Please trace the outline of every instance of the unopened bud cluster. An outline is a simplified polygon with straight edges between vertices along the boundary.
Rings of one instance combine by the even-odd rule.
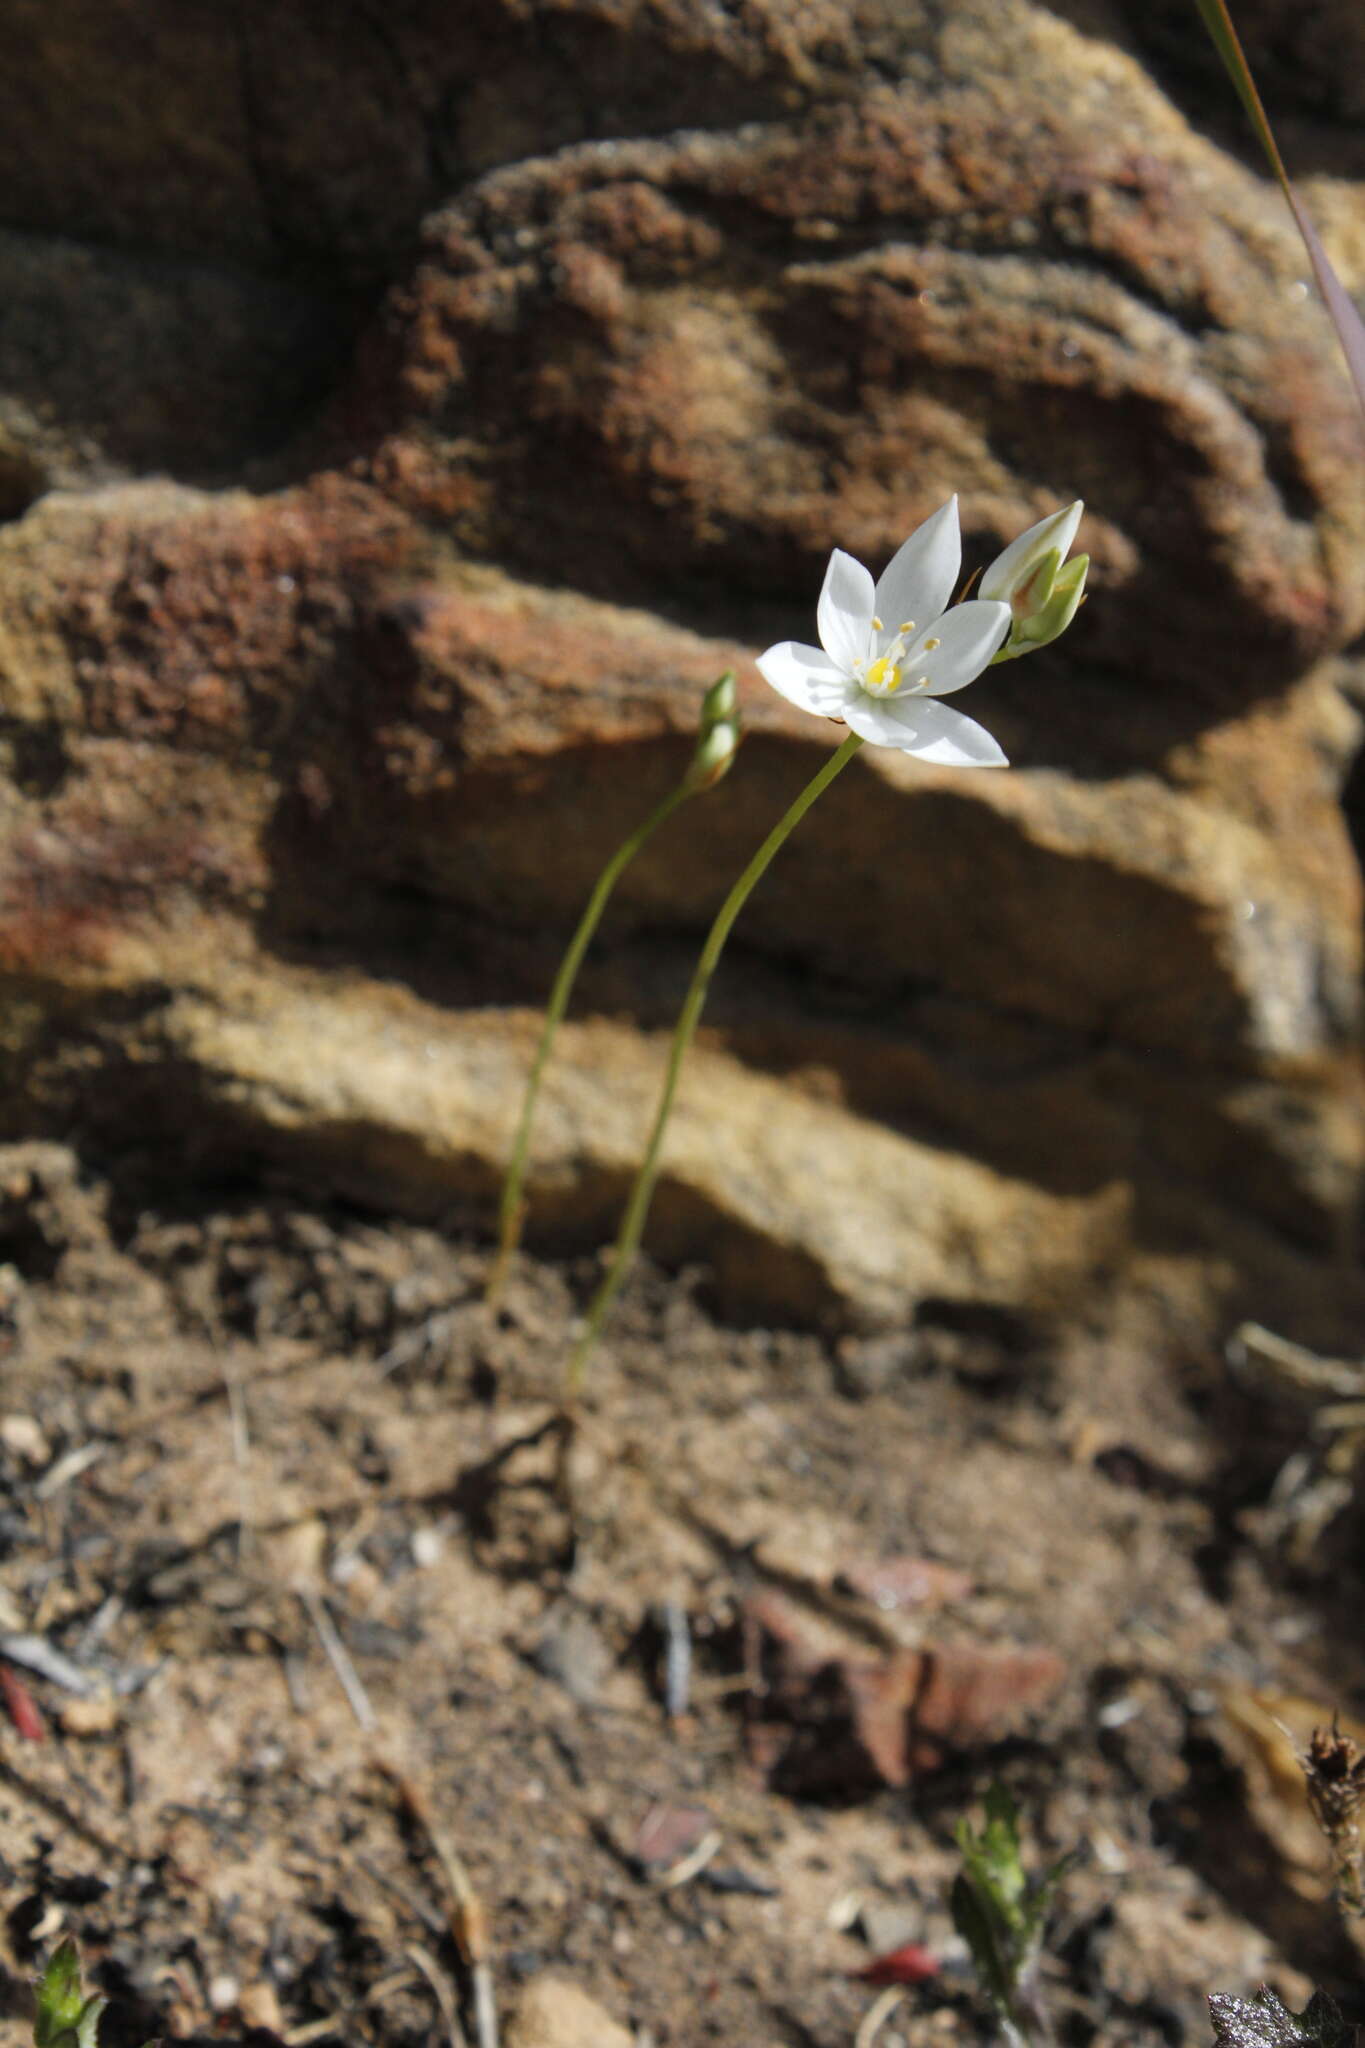
[[[979,588],[980,598],[1008,604],[1011,615],[1009,633],[993,661],[1002,662],[1050,645],[1071,624],[1082,601],[1089,564],[1088,554],[1067,559],[1083,512],[1083,501],[1077,501],[1040,521],[1016,539],[985,572]]]
[[[697,742],[687,776],[690,793],[696,793],[713,786],[727,773],[737,751],[740,735],[737,682],[733,671],[726,671],[705,693],[702,700]]]

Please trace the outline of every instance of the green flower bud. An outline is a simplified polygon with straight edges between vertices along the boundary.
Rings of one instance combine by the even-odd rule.
[[[980,597],[1010,605],[1011,623],[1008,639],[993,659],[997,662],[1012,659],[1051,643],[1070,624],[1081,601],[1089,557],[1066,558],[1080,522],[1084,505],[1078,501],[1025,530],[987,569],[978,588]]]
[[[1028,617],[1013,626],[1004,651],[1020,654],[1037,650],[1051,643],[1071,624],[1083,599],[1090,557],[1083,555],[1069,561],[1051,577],[1048,596]]]
[[[687,775],[689,793],[695,794],[712,787],[727,773],[738,747],[740,732],[738,716],[722,719],[703,732],[698,741]]]
[[[703,737],[722,720],[733,720],[736,716],[738,704],[737,680],[733,670],[727,670],[705,693],[702,700],[699,728]]]

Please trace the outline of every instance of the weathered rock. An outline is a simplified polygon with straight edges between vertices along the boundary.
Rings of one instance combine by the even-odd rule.
[[[310,414],[325,391],[372,295],[402,269],[422,215],[483,169],[593,136],[738,122],[851,88],[868,58],[898,63],[918,30],[885,0],[855,23],[844,0],[733,13],[693,0],[644,7],[635,0],[464,0],[330,13],[294,4],[264,7],[206,0],[189,10],[87,0],[22,0],[0,20],[0,178],[7,196],[1,254],[8,288],[0,314],[0,518],[14,516],[44,488],[100,481],[141,468],[195,480],[234,479]]]
[[[1361,886],[1340,794],[1359,737],[1337,652],[1365,622],[1361,440],[1323,319],[1301,293],[1302,255],[1265,188],[1190,129],[1079,0],[1071,23],[1021,0],[717,10],[693,0],[442,7],[420,0],[383,28],[356,14],[324,39],[308,11],[159,13],[141,37],[81,0],[0,24],[0,163],[23,230],[101,240],[103,252],[26,239],[22,290],[0,315],[0,515],[0,663],[0,1041],[6,1134],[94,1129],[109,1147],[277,1164],[374,1203],[487,1217],[525,1064],[534,1004],[599,865],[683,765],[700,688],[738,665],[750,734],[735,773],[629,871],[580,990],[580,1011],[666,1026],[711,907],[832,739],[761,686],[747,658],[765,639],[809,632],[823,554],[834,539],[875,561],[954,486],[977,560],[1048,503],[1085,491],[1095,597],[1056,653],[992,672],[972,695],[1018,766],[1009,777],[963,776],[868,752],[787,847],[735,933],[674,1134],[650,1242],[668,1256],[711,1256],[729,1299],[761,1315],[900,1324],[928,1299],[1071,1313],[1104,1286],[1173,1286],[1172,1253],[1200,1270],[1174,1319],[1307,1313],[1298,1333],[1330,1346],[1361,1288],[1350,1259],[1365,1136],[1357,1079]],[[648,1113],[660,1043],[599,1021],[569,1033],[538,1134],[532,1233],[581,1246],[608,1231]],[[400,278],[323,427],[292,442],[293,488],[211,495],[161,482],[34,494],[141,464],[225,475],[304,421],[319,307]],[[33,116],[55,82],[82,151],[57,153]],[[1350,247],[1356,188],[1336,186],[1335,243]],[[96,120],[115,78],[143,122]],[[139,65],[176,81],[160,98],[131,89]],[[437,198],[418,262],[408,239]]]
[[[952,1288],[972,1299],[1010,1298],[1042,1311],[1065,1301],[1122,1244],[1125,1203],[1116,1190],[1085,1198],[1048,1195],[799,1095],[719,1054],[698,1054],[681,1092],[650,1238],[664,1258],[705,1257],[729,1303],[747,1313],[781,1312],[789,1322],[904,1320],[921,1298]],[[436,1216],[491,1206],[510,1135],[509,1114],[534,1043],[535,1015],[492,1012],[459,1018],[377,986],[343,988],[327,977],[236,974],[220,960],[209,986],[146,1015],[137,1029],[95,1030],[111,1062],[109,1088],[84,1096],[85,1111],[125,1144],[187,1130],[196,1149],[228,1159],[268,1161],[366,1203]],[[602,1024],[570,1028],[546,1089],[533,1182],[538,1230],[586,1249],[611,1232],[662,1074],[662,1048],[643,1046],[632,1032]]]
[[[7,285],[0,306],[0,519],[17,515],[47,489],[103,482],[120,475],[159,470],[190,479],[233,479],[291,435],[337,369],[354,325],[349,307],[336,293],[302,287],[298,282],[183,258],[169,259],[0,229],[0,261]]]
[[[530,1046],[531,1015],[464,1013],[462,1004],[535,998],[553,958],[525,951],[538,920],[566,929],[603,858],[684,761],[695,694],[737,651],[607,606],[436,563],[408,523],[371,492],[327,480],[279,499],[208,498],[162,486],[50,501],[0,538],[0,586],[9,588],[10,762],[0,920],[15,1131],[88,1119],[113,1138],[269,1157],[354,1196],[427,1214],[491,1206]],[[1334,698],[1323,678],[1184,755],[1182,788],[1151,775],[1083,785],[1046,771],[972,780],[870,753],[833,792],[767,880],[722,975],[713,1020],[732,1050],[693,1061],[650,1239],[665,1256],[712,1256],[726,1297],[749,1312],[876,1324],[904,1319],[924,1297],[1011,1300],[1049,1311],[1083,1295],[1097,1267],[1182,1227],[1203,1244],[1266,1219],[1302,1243],[1335,1243],[1354,1198],[1362,1134],[1353,1101],[1334,1079],[1355,1018],[1356,876],[1322,764]],[[585,999],[665,1024],[700,920],[828,742],[750,678],[751,737],[730,779],[630,873]],[[538,1135],[533,1230],[545,1241],[586,1245],[608,1232],[647,1120],[660,1054],[603,1025],[567,1034]],[[1299,830],[1289,849],[1273,829],[1292,805]],[[785,1092],[755,1068],[795,1075]]]
[[[973,556],[983,561],[1044,506],[1084,491],[1097,601],[1066,667],[1107,667],[1157,695],[1132,734],[1107,715],[1079,749],[1086,759],[1150,755],[1153,738],[1266,691],[1365,624],[1365,444],[1323,315],[1301,294],[1302,248],[1253,180],[1193,135],[1131,62],[1037,9],[1004,4],[986,29],[971,7],[951,10],[922,63],[898,84],[764,128],[585,148],[490,174],[428,226],[426,260],[395,301],[369,376],[342,413],[348,441],[375,434],[374,474],[406,504],[451,521],[465,546],[606,597],[668,598],[714,627],[741,632],[814,589],[832,536],[863,558],[884,560],[914,521],[956,487]],[[1057,696],[1057,666],[1027,685],[1032,721]]]
[[[269,944],[325,935],[354,955],[377,947],[394,891],[521,926],[573,915],[609,851],[682,765],[699,689],[742,651],[583,599],[544,592],[486,571],[420,566],[420,537],[375,494],[328,481],[268,502],[152,490],[51,502],[0,541],[0,573],[12,597],[5,648],[13,761],[12,846],[0,955],[15,970],[39,954],[65,975],[55,923],[70,917],[75,958],[155,921],[176,887],[255,919]],[[1166,771],[1079,782],[1050,769],[975,779],[870,750],[765,880],[752,943],[880,995],[904,990],[929,1025],[928,996],[985,1006],[1142,1051],[1157,1044],[1207,1065],[1328,1055],[1349,1043],[1356,1019],[1358,883],[1330,772],[1355,730],[1326,675],[1311,676],[1288,698],[1171,756]],[[731,780],[629,873],[619,896],[622,919],[693,929],[829,741],[746,672],[749,743]]]
[[[784,103],[852,89],[866,64],[898,65],[923,36],[935,9],[898,0],[804,0],[800,7],[715,8],[706,0],[513,0],[412,0],[400,8],[321,11],[292,1],[244,10],[232,0],[148,9],[136,0],[17,0],[0,23],[0,166],[9,217],[45,231],[164,249],[220,252],[279,268],[306,263],[369,279],[388,275],[422,214],[473,174],[595,135],[658,132],[693,124],[727,125],[779,111]]]

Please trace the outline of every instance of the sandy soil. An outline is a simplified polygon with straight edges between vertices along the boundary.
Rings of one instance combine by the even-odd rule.
[[[0,1649],[12,1652],[0,1741],[3,2039],[22,2041],[26,1978],[60,1929],[73,1931],[113,2005],[113,2047],[167,2035],[402,2044],[451,2039],[438,1996],[469,1996],[440,1867],[411,1795],[465,1861],[489,1919],[500,2008],[547,1969],[574,1980],[643,2043],[845,2048],[877,1993],[853,1973],[906,1940],[925,1945],[941,1965],[886,2021],[881,2048],[990,2037],[943,1903],[956,1865],[953,1826],[994,1776],[1019,1797],[1039,1862],[1079,1846],[1049,1946],[1048,1985],[1064,2042],[1207,2041],[1203,1994],[1271,1980],[1297,2005],[1311,1977],[1348,1991],[1359,1960],[1326,1901],[1321,1859],[1294,1845],[1293,1787],[1251,1727],[1258,1700],[1359,1707],[1363,1680],[1350,1518],[1335,1523],[1336,1547],[1291,1572],[1257,1515],[1300,1426],[1235,1389],[1221,1361],[1053,1341],[998,1314],[858,1342],[715,1323],[701,1273],[639,1275],[598,1364],[567,1464],[551,1423],[568,1327],[593,1269],[522,1261],[497,1319],[480,1302],[485,1248],[338,1210],[209,1188],[178,1209],[81,1168],[57,1146],[0,1155]],[[931,1717],[926,1672],[967,1674]]]

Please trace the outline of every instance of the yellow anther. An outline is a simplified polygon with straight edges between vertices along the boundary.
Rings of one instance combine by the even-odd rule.
[[[883,622],[880,618],[874,614],[872,621],[872,625],[875,630],[879,632],[884,630]]]
[[[928,652],[935,651],[941,644],[941,639],[938,637],[932,637],[925,641],[923,651]]]
[[[909,620],[901,623],[898,630],[901,635],[905,635],[911,633],[915,630],[915,621]]]

